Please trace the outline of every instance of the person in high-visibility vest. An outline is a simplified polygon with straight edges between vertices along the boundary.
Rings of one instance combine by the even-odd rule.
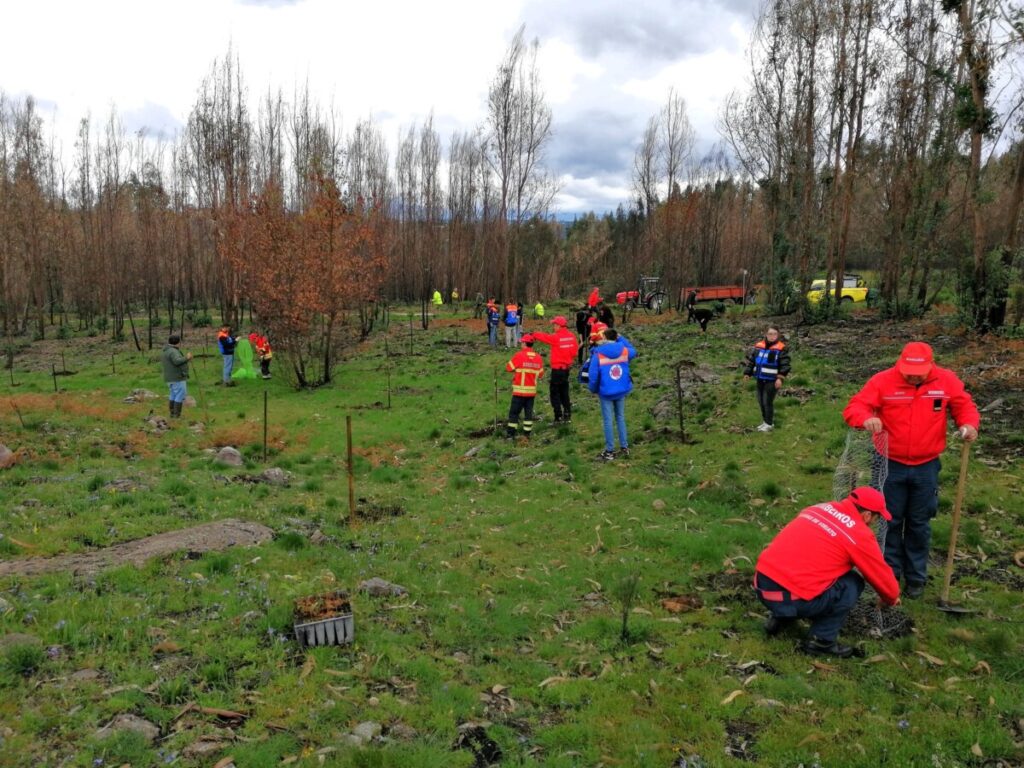
[[[554,332],[549,334],[537,332],[532,333],[535,341],[549,345],[551,349],[550,355],[551,375],[549,384],[551,401],[555,422],[571,422],[571,406],[569,381],[570,369],[577,356],[578,344],[575,334],[567,328],[567,320],[563,315],[553,317],[551,323],[554,327]]]
[[[442,306],[443,302],[442,296],[440,291],[435,289],[433,293],[432,299],[432,303],[437,307]]]
[[[534,318],[542,319],[545,315],[545,309],[542,303],[539,300],[534,307]]]
[[[522,348],[506,363],[506,371],[513,373],[512,386],[512,399],[508,416],[506,437],[513,440],[517,435],[520,414],[522,414],[523,434],[527,439],[532,434],[534,406],[538,380],[544,375],[544,362],[542,357],[532,349],[534,341],[532,334],[526,334],[521,338]]]

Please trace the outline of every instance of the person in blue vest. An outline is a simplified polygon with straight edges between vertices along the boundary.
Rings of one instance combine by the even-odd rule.
[[[616,458],[613,429],[617,428],[620,448],[618,456],[629,458],[628,436],[624,410],[625,397],[632,391],[632,381],[630,373],[630,362],[638,353],[626,338],[618,334],[615,329],[609,328],[602,331],[589,362],[587,381],[590,391],[599,396],[602,415],[605,449],[597,458],[608,462]]]
[[[762,424],[755,429],[762,432],[771,432],[774,428],[774,400],[791,368],[789,351],[781,338],[778,328],[770,326],[766,329],[764,337],[749,350],[746,357],[745,378],[753,377],[756,381],[758,401],[762,416]]]
[[[501,320],[501,313],[495,301],[494,297],[491,297],[486,305],[486,313],[488,334],[489,344],[494,348],[497,343],[497,330]]]
[[[503,320],[505,327],[505,344],[506,348],[516,348],[518,344],[520,317],[520,311],[519,306],[515,300],[509,299],[504,307]]]

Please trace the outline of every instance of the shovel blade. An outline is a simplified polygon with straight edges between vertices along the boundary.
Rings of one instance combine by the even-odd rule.
[[[967,615],[977,612],[973,609],[944,601],[939,601],[938,606],[939,610],[946,613],[960,615]]]

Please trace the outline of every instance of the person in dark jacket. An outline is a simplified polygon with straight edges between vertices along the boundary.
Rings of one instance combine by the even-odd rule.
[[[169,414],[171,418],[181,417],[183,404],[187,395],[188,362],[193,358],[191,353],[183,354],[180,349],[180,337],[176,335],[171,335],[161,353],[161,360],[163,377],[169,388]]]
[[[239,337],[232,334],[232,330],[230,326],[223,326],[220,330],[217,338],[219,351],[222,355],[223,363],[222,382],[224,386],[235,386],[232,377],[235,350]]]
[[[757,397],[762,417],[762,423],[756,430],[763,432],[771,432],[774,428],[774,400],[791,368],[789,352],[777,328],[770,326],[765,331],[764,338],[758,341],[748,352],[746,357],[745,378],[755,377],[757,387]]]
[[[597,457],[607,462],[617,457],[614,448],[614,430],[617,426],[620,449],[619,455],[628,458],[629,452],[627,430],[624,409],[625,398],[632,391],[632,381],[630,373],[630,362],[638,353],[625,337],[621,336],[614,329],[608,328],[601,332],[601,337],[595,346],[589,362],[587,383],[590,391],[599,395],[606,449]]]

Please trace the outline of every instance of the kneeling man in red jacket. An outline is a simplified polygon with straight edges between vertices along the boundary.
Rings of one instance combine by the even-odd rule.
[[[855,655],[856,649],[837,643],[839,631],[859,598],[867,580],[878,594],[881,604],[899,605],[899,584],[883,557],[871,526],[879,519],[891,520],[882,493],[870,487],[862,486],[853,490],[845,500],[822,503],[805,508],[783,529],[761,554],[757,562],[754,585],[760,600],[772,612],[764,628],[769,635],[777,634],[784,625],[797,618],[811,619],[810,634],[800,647],[804,652],[815,655],[832,655],[843,658]]]

